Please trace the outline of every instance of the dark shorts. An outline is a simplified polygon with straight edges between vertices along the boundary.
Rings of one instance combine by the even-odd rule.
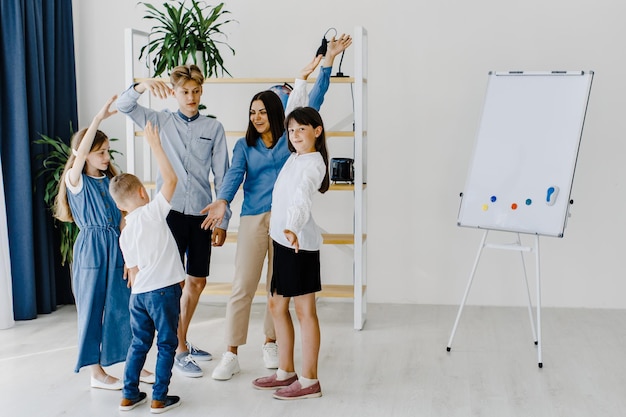
[[[273,257],[273,272],[271,284],[271,294],[275,293],[287,297],[293,297],[317,292],[321,290],[320,263],[320,252],[300,250],[296,253],[294,249],[283,246],[273,241],[274,252]]]
[[[178,247],[179,253],[181,260],[186,267],[186,271],[188,275],[201,278],[209,276],[209,271],[211,251],[211,231],[202,229],[201,224],[205,216],[186,215],[171,209],[167,217],[167,222]]]

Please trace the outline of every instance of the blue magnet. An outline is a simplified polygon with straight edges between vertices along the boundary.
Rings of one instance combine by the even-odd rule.
[[[492,201],[490,202],[495,202],[497,200],[496,196],[491,196],[490,200]]]
[[[528,206],[532,204],[532,200],[529,198],[530,199],[526,199],[525,204]]]
[[[560,188],[556,186],[552,186],[547,189],[546,200],[546,204],[550,206],[554,205],[556,201],[558,195],[559,189]]]

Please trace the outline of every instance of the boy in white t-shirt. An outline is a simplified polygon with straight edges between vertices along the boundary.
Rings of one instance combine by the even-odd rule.
[[[157,127],[148,122],[144,130],[145,138],[152,150],[163,179],[163,184],[159,192],[152,201],[139,178],[131,174],[121,174],[111,179],[109,189],[116,204],[120,210],[127,213],[125,218],[126,224],[120,235],[120,245],[129,273],[129,283],[131,287],[130,308],[132,339],[126,360],[124,375],[123,397],[119,407],[120,411],[128,411],[146,402],[147,394],[139,391],[139,377],[156,332],[158,349],[151,407],[151,413],[161,413],[180,405],[180,397],[167,395],[178,341],[177,330],[180,312],[181,283],[186,275],[178,253],[177,245],[165,220],[171,208],[170,203],[177,181],[177,177],[162,147]]]

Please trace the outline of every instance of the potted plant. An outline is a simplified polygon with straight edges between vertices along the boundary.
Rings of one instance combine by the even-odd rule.
[[[42,159],[42,168],[37,172],[36,179],[43,177],[44,189],[44,202],[50,211],[54,210],[55,199],[58,192],[58,185],[63,173],[65,165],[71,152],[71,148],[60,137],[52,138],[40,133],[40,139],[35,140],[34,143],[49,146],[51,150],[47,154],[38,155],[38,159]],[[72,262],[73,256],[73,246],[79,231],[78,226],[72,222],[62,222],[55,219],[55,225],[59,227],[60,231],[60,243],[61,265]],[[110,150],[112,164],[114,160],[114,154],[119,152],[114,150]],[[113,141],[117,140],[115,137],[108,140]]]
[[[232,22],[232,19],[222,20],[229,11],[223,9],[224,3],[213,6],[207,4],[202,1],[191,0],[191,7],[186,7],[184,0],[163,3],[163,12],[150,3],[140,2],[147,8],[144,18],[156,20],[156,25],[152,27],[149,42],[140,49],[140,58],[153,56],[152,61],[154,68],[153,76],[157,77],[178,65],[191,62],[199,66],[203,71],[206,78],[219,73],[231,74],[226,70],[219,46],[223,45],[235,55],[235,50],[225,42],[226,36],[222,31],[222,26]]]

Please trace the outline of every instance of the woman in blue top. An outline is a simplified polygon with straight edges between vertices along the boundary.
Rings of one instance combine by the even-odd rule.
[[[352,38],[344,34],[337,38],[333,37],[329,42],[322,67],[307,102],[306,89],[306,80],[323,58],[321,54],[302,70],[300,79],[296,79],[295,87],[290,95],[286,111],[278,95],[271,91],[260,92],[252,98],[249,110],[249,123],[245,138],[239,139],[234,148],[231,166],[225,176],[220,190],[215,201],[207,207],[208,215],[202,227],[211,229],[220,225],[228,206],[243,182],[244,197],[239,225],[232,292],[227,305],[226,318],[226,341],[228,348],[211,376],[218,380],[227,380],[240,371],[237,355],[238,347],[246,343],[252,301],[258,285],[266,255],[268,260],[266,287],[270,285],[272,273],[272,241],[268,234],[273,187],[279,172],[290,155],[284,124],[285,114],[295,107],[309,105],[319,111],[329,84],[334,58],[351,44]],[[273,321],[266,309],[264,323],[265,343],[262,348],[265,367],[272,369],[278,368],[278,353]]]

